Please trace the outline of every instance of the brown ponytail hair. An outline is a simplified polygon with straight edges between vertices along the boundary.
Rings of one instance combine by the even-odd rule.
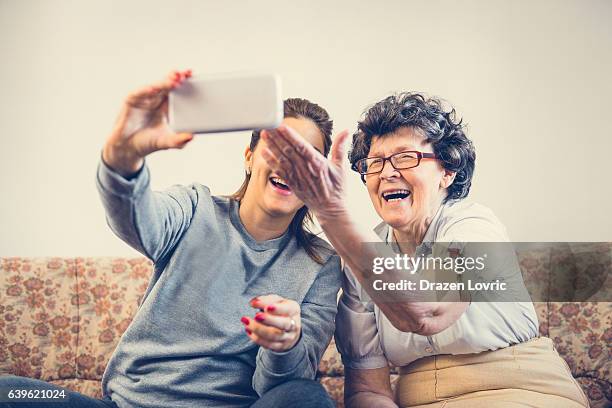
[[[284,100],[284,118],[290,117],[298,119],[302,118],[311,120],[317,127],[323,136],[324,146],[324,155],[327,156],[331,147],[331,135],[333,126],[333,122],[329,117],[327,111],[318,105],[305,99],[297,98],[292,98]],[[324,262],[318,252],[314,234],[310,230],[312,223],[312,215],[306,206],[302,206],[296,213],[289,227],[291,233],[295,236],[298,243],[314,261],[320,264]],[[249,174],[245,172],[245,179],[239,189],[230,197],[239,202],[245,195],[250,178]],[[251,151],[254,151],[260,139],[260,130],[254,130],[251,139],[249,147]]]

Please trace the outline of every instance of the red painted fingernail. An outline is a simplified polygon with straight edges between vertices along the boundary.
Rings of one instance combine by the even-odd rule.
[[[263,322],[265,319],[262,313],[257,313],[254,318],[255,318],[255,320],[259,322]]]
[[[246,333],[249,335],[253,334],[252,333],[252,331],[247,328],[245,328]]]
[[[266,307],[266,311],[268,311],[272,312],[276,310],[276,307],[273,305],[269,305]]]
[[[243,316],[241,319],[241,322],[246,325],[248,326],[250,324],[250,320],[246,317]]]
[[[250,300],[251,303],[259,301],[259,297],[255,297]]]

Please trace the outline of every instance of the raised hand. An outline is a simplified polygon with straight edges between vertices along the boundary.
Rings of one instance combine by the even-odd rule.
[[[277,129],[262,131],[261,136],[266,143],[266,148],[261,152],[269,166],[283,178],[295,193],[317,217],[320,221],[333,218],[338,214],[345,211],[344,197],[345,193],[346,170],[343,165],[344,153],[344,147],[348,134],[346,130],[337,135],[331,148],[331,159],[327,159],[291,128],[287,126],[281,126]]]
[[[142,160],[149,154],[156,151],[173,148],[183,148],[194,136],[189,133],[174,133],[167,124],[168,100],[169,92],[179,86],[191,76],[191,70],[184,71],[173,71],[169,73],[166,79],[155,84],[144,87],[129,94],[123,103],[121,110],[114,127],[106,142],[103,152],[103,158],[106,163],[121,174],[125,176],[135,173],[142,165]]]

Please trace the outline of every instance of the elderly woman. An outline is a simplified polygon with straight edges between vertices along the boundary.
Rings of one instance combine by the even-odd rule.
[[[316,152],[288,128],[263,133],[268,147],[262,155],[316,215],[325,233],[344,260],[346,272],[336,325],[336,340],[346,368],[345,402],[348,407],[541,407],[585,407],[589,403],[563,360],[556,352],[550,339],[538,337],[538,323],[532,302],[479,302],[461,297],[457,301],[431,302],[410,293],[390,301],[376,291],[372,282],[390,282],[408,273],[397,270],[375,276],[372,260],[381,253],[364,243],[382,241],[382,246],[414,257],[426,254],[435,242],[508,242],[505,228],[488,208],[465,200],[469,192],[475,163],[475,151],[453,109],[447,111],[438,100],[411,93],[404,93],[383,99],[369,109],[358,126],[349,155],[353,170],[359,173],[376,211],[383,221],[375,230],[377,235],[361,232],[346,208],[344,194],[346,177],[342,166],[343,146],[348,134],[344,132],[336,138],[329,161]],[[399,367],[400,377],[394,394],[390,382],[389,363]]]

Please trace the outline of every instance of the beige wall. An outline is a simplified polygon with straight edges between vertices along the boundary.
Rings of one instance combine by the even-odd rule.
[[[612,94],[612,2],[608,1],[324,1],[260,1],[238,2],[202,1],[0,1],[0,101],[0,256],[71,255],[128,255],[136,253],[115,238],[106,225],[93,180],[101,146],[110,129],[123,96],[131,89],[156,79],[174,67],[190,67],[201,73],[261,69],[282,75],[285,96],[308,97],[328,108],[335,120],[337,129],[353,129],[364,107],[397,90],[418,90],[445,97],[464,117],[479,154],[471,198],[490,206],[506,225],[512,238],[518,241],[611,241],[612,237],[610,162],[612,130],[609,99]],[[242,182],[242,152],[250,136],[244,133],[199,136],[185,151],[156,153],[149,159],[155,189],[177,183],[202,182],[219,194],[230,193]],[[350,207],[366,225],[378,222],[357,176],[351,176]]]

